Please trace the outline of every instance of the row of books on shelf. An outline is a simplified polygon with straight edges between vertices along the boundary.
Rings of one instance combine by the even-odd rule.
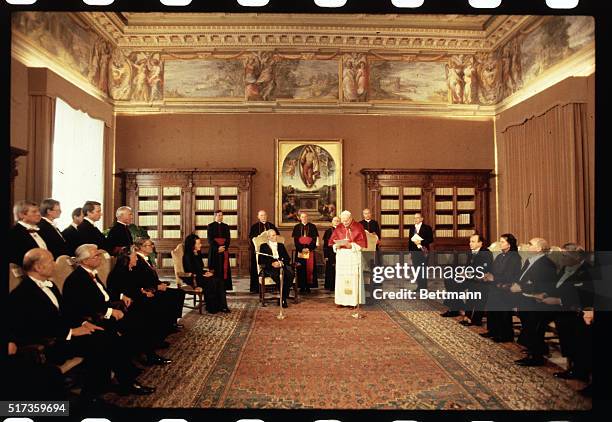
[[[420,210],[421,206],[421,200],[404,200],[404,209],[407,209]]]
[[[453,224],[453,216],[449,214],[437,214],[435,218],[435,224]],[[458,224],[471,224],[471,214],[457,214],[457,220]]]
[[[390,238],[399,237],[399,229],[381,229],[381,237],[384,238]]]
[[[435,206],[436,210],[452,210],[453,208],[453,201],[436,201]]]
[[[156,200],[140,200],[138,203],[138,211],[157,211],[159,206],[159,202]]]
[[[453,194],[453,189],[452,187],[449,187],[445,188],[436,188],[435,190],[435,194],[437,195],[441,195],[452,196]]]
[[[475,201],[458,201],[457,204],[457,209],[460,210],[471,210],[475,209]]]
[[[200,199],[195,201],[195,205],[196,211],[201,210],[205,210],[214,211],[215,206],[214,205],[214,199],[200,200]]]
[[[210,214],[202,215],[195,215],[195,226],[206,226],[214,221],[214,215]],[[224,215],[223,222],[230,226],[238,226],[238,215]]]
[[[454,231],[451,229],[436,229],[435,232],[435,237],[439,237],[443,238],[450,237],[454,237]]]
[[[380,223],[383,225],[398,225],[399,223],[399,215],[394,215],[382,214]]]
[[[162,238],[169,239],[180,239],[182,238],[181,234],[181,230],[162,230]]]
[[[207,186],[205,187],[196,187],[194,191],[195,195],[198,196],[214,196],[215,194],[215,187],[211,186]]]
[[[458,187],[457,190],[457,195],[460,196],[466,196],[475,195],[475,188],[471,187]],[[441,196],[452,196],[453,194],[453,188],[451,187],[441,187],[435,189],[435,194]]]
[[[222,210],[236,210],[238,206],[238,202],[237,199],[226,199],[222,200],[219,200],[219,208]]]
[[[435,222],[437,224],[453,224],[453,215],[436,215]]]
[[[395,210],[399,209],[399,200],[383,199],[381,201],[381,209],[386,210]]]
[[[180,226],[181,224],[181,216],[177,214],[173,215],[163,215],[162,218],[162,224],[166,226]]]
[[[158,222],[158,216],[156,215],[139,215],[138,220],[138,225],[141,226],[157,226]]]
[[[163,210],[180,210],[181,208],[181,201],[179,200],[163,200],[162,203]]]
[[[467,213],[468,214],[458,214],[458,224],[471,224],[471,214]]]
[[[165,196],[180,196],[181,194],[181,187],[177,186],[169,187],[171,186],[164,186],[162,192],[164,197]]]
[[[138,196],[142,197],[146,197],[159,196],[159,188],[157,187],[139,187],[138,192]]]

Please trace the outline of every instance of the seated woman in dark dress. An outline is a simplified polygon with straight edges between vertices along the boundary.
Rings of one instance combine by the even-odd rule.
[[[193,278],[186,279],[185,281],[194,287],[201,287],[204,292],[204,297],[207,311],[214,314],[220,311],[228,313],[231,312],[227,304],[226,291],[222,280],[215,276],[213,272],[204,268],[204,264],[203,260],[204,256],[201,252],[201,239],[195,234],[191,234],[186,237],[184,244],[183,267],[185,272],[192,273],[195,277],[195,286],[193,286]]]

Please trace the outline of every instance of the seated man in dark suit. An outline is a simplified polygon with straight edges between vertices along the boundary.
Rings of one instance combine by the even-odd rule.
[[[50,198],[42,201],[40,209],[42,217],[38,225],[40,229],[39,233],[45,241],[47,248],[53,255],[55,259],[62,255],[68,255],[69,251],[67,244],[63,236],[55,224],[55,220],[60,217],[62,211],[59,201]]]
[[[282,303],[282,307],[288,307],[287,298],[293,282],[294,274],[292,269],[289,255],[283,243],[277,242],[277,235],[275,230],[271,229],[267,231],[268,237],[268,242],[261,244],[259,252],[258,262],[261,266],[265,276],[271,277],[277,284],[280,289],[280,269],[283,268],[283,280]]]
[[[142,352],[146,354],[147,362],[158,364],[165,364],[171,361],[154,354],[155,336],[151,331],[144,315],[131,311],[131,298],[124,294],[120,294],[119,300],[112,301],[109,293],[98,277],[97,270],[101,262],[101,252],[94,244],[85,244],[77,247],[75,259],[80,265],[66,278],[63,288],[63,293],[67,318],[72,322],[87,320],[105,328],[108,333],[121,333],[120,342],[131,355],[136,355]]]
[[[110,381],[111,368],[115,373],[119,382],[120,392],[128,394],[150,394],[153,389],[140,385],[136,380],[135,369],[116,344],[113,337],[105,332],[103,328],[88,321],[69,322],[64,313],[63,298],[55,284],[49,280],[55,268],[55,263],[50,252],[36,247],[25,254],[23,265],[26,276],[22,281],[9,295],[9,331],[14,334],[15,343],[18,347],[31,344],[47,344],[45,355],[48,363],[61,364],[71,357],[78,356],[84,357],[84,368],[86,372],[83,383],[82,398],[88,402],[94,400],[108,388]]]
[[[134,246],[137,256],[137,261],[131,272],[130,289],[133,293],[128,295],[135,300],[153,299],[159,312],[163,315],[164,323],[169,333],[183,326],[177,322],[182,316],[182,311],[185,298],[185,293],[182,289],[174,288],[170,288],[167,283],[161,281],[156,270],[148,261],[148,256],[152,253],[154,246],[153,240],[146,238],[136,238],[134,242]]]
[[[470,299],[466,301],[465,310],[465,314],[469,321],[460,321],[461,324],[469,326],[473,325],[477,326],[481,326],[485,308],[488,298],[488,291],[489,287],[483,278],[479,278],[475,275],[467,279],[465,284],[468,291],[477,292],[481,294],[480,299]],[[471,252],[468,256],[468,261],[466,265],[476,269],[479,268],[485,273],[492,271],[493,255],[484,245],[486,241],[481,235],[476,233],[470,237],[469,243]]]
[[[545,333],[548,325],[554,316],[545,305],[541,303],[540,299],[554,292],[557,277],[555,264],[547,257],[550,248],[548,242],[541,238],[534,238],[529,241],[529,247],[530,257],[524,261],[519,280],[511,285],[510,291],[514,294],[514,301],[518,306],[522,329],[518,342],[527,348],[528,357],[514,361],[521,366],[540,366],[545,363],[543,356],[547,354],[548,348],[544,341]]]
[[[94,244],[99,247],[97,248],[104,249],[106,240],[103,234],[94,224],[102,217],[101,204],[95,201],[87,201],[82,208],[84,218],[77,228],[79,236],[79,241],[77,246],[84,244]]]
[[[133,213],[130,207],[122,206],[117,209],[116,214],[116,222],[109,230],[106,241],[106,249],[111,255],[116,256],[123,252],[128,252],[133,243],[133,239],[129,227],[133,220]]]
[[[19,201],[14,206],[13,210],[15,219],[18,222],[9,230],[8,237],[8,259],[10,263],[21,265],[25,254],[30,250],[36,248],[48,249],[46,243],[40,234],[40,230],[38,224],[41,219],[39,207],[36,203],[29,201]]]
[[[62,235],[65,239],[68,251],[68,256],[74,256],[75,251],[79,244],[79,237],[77,229],[78,225],[83,221],[83,217],[82,208],[78,208],[74,209],[71,215],[72,219],[72,223],[62,231]]]

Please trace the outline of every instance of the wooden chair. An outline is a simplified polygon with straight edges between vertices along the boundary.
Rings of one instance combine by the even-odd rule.
[[[259,285],[260,301],[262,306],[266,306],[265,301],[278,301],[280,298],[280,289],[277,295],[272,293],[270,296],[266,296],[266,292],[275,292],[277,288],[276,282],[270,277],[264,277],[263,268],[260,266],[258,256],[256,256],[257,265],[257,269],[259,276]],[[265,231],[258,236],[252,239],[253,244],[256,251],[260,251],[260,246],[268,241],[268,236]],[[294,277],[293,283],[294,293],[294,303],[298,303],[298,291],[296,278]],[[277,236],[277,242],[280,243],[285,244],[285,239],[281,236]],[[291,286],[284,285],[283,288],[291,288]],[[281,278],[282,276],[282,270],[281,272]]]
[[[63,291],[63,286],[66,279],[75,269],[75,265],[73,261],[69,256],[65,255],[60,255],[56,260],[56,265],[53,274],[51,278],[61,292]]]
[[[18,265],[13,263],[9,263],[9,293],[17,287],[21,282],[24,276],[22,268]]]
[[[204,304],[203,292],[201,287],[196,287],[195,274],[185,272],[183,266],[184,246],[181,242],[171,252],[171,256],[173,260],[173,265],[177,286],[183,290],[185,294],[191,296],[193,300],[193,305],[184,304],[184,307],[191,309],[197,309],[201,315]],[[183,279],[187,278],[192,280],[192,285],[184,284]]]

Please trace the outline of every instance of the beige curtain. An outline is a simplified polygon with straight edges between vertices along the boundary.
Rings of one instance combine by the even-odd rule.
[[[44,95],[30,95],[29,100],[29,113],[28,156],[26,191],[26,198],[38,202],[45,198],[49,198],[51,194],[52,172],[52,141],[54,131],[55,109],[55,99]]]
[[[534,237],[544,237],[553,245],[561,245],[569,241],[577,242],[588,248],[594,247],[594,157],[592,140],[588,139],[586,116],[587,105],[583,103],[557,104],[542,114],[530,117],[521,123],[502,128],[498,139],[499,219],[500,234],[511,231],[523,243]]]

